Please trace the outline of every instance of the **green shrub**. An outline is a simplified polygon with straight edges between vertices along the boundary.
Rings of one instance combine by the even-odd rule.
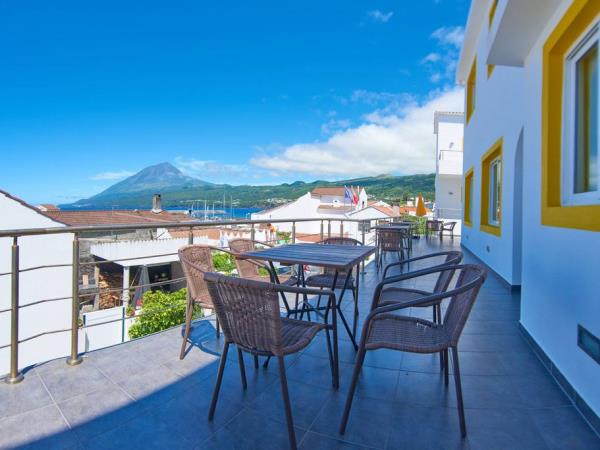
[[[170,293],[164,292],[159,290],[146,292],[143,297],[142,302],[142,310],[140,315],[136,317],[134,322],[129,329],[129,336],[134,339],[179,325],[185,322],[185,318],[187,298],[187,290],[186,288]],[[200,317],[202,312],[200,306],[194,306],[193,318]]]
[[[230,275],[234,269],[236,269],[235,261],[233,256],[227,253],[221,252],[216,250],[213,254],[213,263],[216,271],[224,273]]]

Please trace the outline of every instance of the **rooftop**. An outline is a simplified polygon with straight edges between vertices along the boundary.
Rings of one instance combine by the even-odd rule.
[[[49,210],[44,212],[45,215],[61,223],[72,226],[101,225],[135,224],[156,222],[158,224],[162,223],[191,221],[196,219],[183,213],[166,211],[154,212],[146,210]]]
[[[444,386],[437,355],[420,355],[381,350],[368,353],[345,436],[340,436],[337,431],[356,353],[344,333],[340,333],[340,390],[330,388],[330,372],[323,338],[319,337],[301,353],[287,358],[290,393],[299,448],[390,449],[396,448],[511,449],[600,449],[600,439],[590,428],[529,345],[519,329],[520,295],[511,291],[491,272],[475,305],[459,344],[468,434],[461,442],[453,387]],[[216,340],[213,320],[207,319],[195,322],[191,346],[184,360],[177,359],[182,336],[180,327],[127,343],[86,354],[82,365],[70,367],[61,359],[38,365],[25,373],[25,381],[16,385],[0,384],[0,448],[59,448],[63,449],[160,448],[221,449],[228,448],[287,448],[288,442],[276,364],[255,370],[250,357],[245,357],[248,390],[242,390],[235,352],[230,352],[215,418],[211,424],[206,418],[223,339]],[[373,288],[379,276],[370,264],[361,280],[360,311],[363,320],[369,308]],[[448,240],[416,240],[415,254],[459,247],[460,239]],[[412,309],[410,315],[430,317],[430,310]],[[352,307],[348,296],[344,309]],[[475,262],[467,253],[465,262]]]

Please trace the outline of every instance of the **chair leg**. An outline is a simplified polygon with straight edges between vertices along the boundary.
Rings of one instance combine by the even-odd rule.
[[[364,360],[366,354],[366,350],[362,347],[361,347],[357,356],[357,357],[352,377],[352,379],[345,406],[339,430],[340,434],[344,434],[345,432],[349,416],[357,383]]]
[[[186,315],[185,327],[184,332],[182,344],[179,357],[180,360],[184,359],[186,346],[188,341],[191,328],[191,320],[193,312],[193,304],[188,304]]]
[[[259,360],[258,355],[253,355],[254,359],[254,365],[255,369],[258,369],[259,365]]]
[[[332,377],[332,384],[335,388],[336,381],[334,364],[333,357],[331,339],[329,329],[325,329],[326,335],[327,345],[327,349]]]
[[[466,427],[465,420],[463,399],[462,394],[462,389],[459,366],[458,351],[456,347],[452,347],[453,364],[454,374],[456,393],[458,410],[460,423],[461,435],[464,438],[466,435]]]
[[[292,414],[287,381],[285,369],[284,356],[278,356],[279,373],[282,392],[282,396],[284,401],[284,405],[286,416],[288,432],[290,444],[290,448],[295,449],[297,448],[296,439],[293,422],[293,418]]]
[[[221,357],[217,377],[216,383],[213,391],[209,413],[208,418],[210,422],[214,417],[217,401],[222,381],[223,374],[225,365],[227,358],[228,351],[230,343],[226,341]]]
[[[448,386],[449,382],[448,360],[449,356],[448,349],[443,350],[443,364],[444,378],[445,386]]]
[[[218,319],[218,317],[217,316],[215,320],[216,330],[216,338],[219,339],[220,337],[220,323]]]
[[[240,368],[240,375],[242,383],[243,389],[246,390],[247,388],[247,382],[246,378],[244,362],[242,350],[238,348],[237,350],[238,354],[238,360]]]

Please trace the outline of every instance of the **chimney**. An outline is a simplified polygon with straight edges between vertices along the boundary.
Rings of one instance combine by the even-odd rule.
[[[153,194],[152,208],[151,212],[155,213],[159,213],[162,212],[161,201],[161,195],[159,194]]]

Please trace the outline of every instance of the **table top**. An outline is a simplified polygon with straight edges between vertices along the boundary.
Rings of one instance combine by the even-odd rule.
[[[336,269],[350,269],[358,264],[377,250],[375,246],[320,244],[290,244],[271,248],[243,253],[242,256],[247,258],[256,259],[289,264],[305,264]]]

